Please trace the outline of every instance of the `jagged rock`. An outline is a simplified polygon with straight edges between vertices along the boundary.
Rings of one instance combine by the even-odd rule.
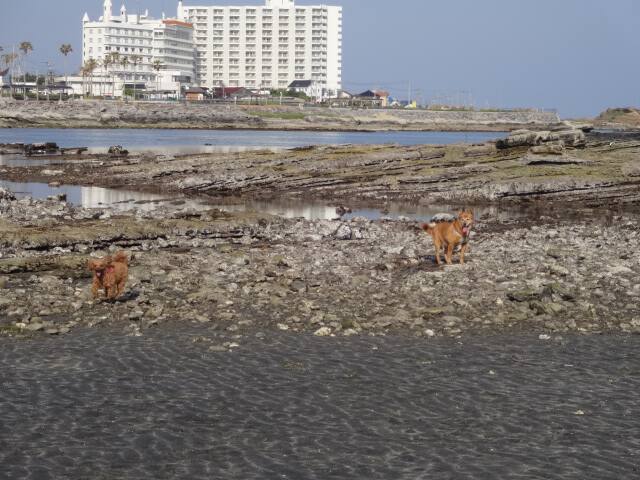
[[[0,201],[15,201],[16,199],[15,195],[10,191],[1,187],[0,188]]]
[[[321,327],[321,328],[315,331],[314,334],[316,336],[328,336],[332,334],[331,328],[327,327]]]
[[[352,213],[352,210],[350,208],[343,206],[338,206],[336,209],[336,214],[340,217],[341,217],[349,213]]]
[[[351,240],[352,238],[353,232],[351,228],[347,225],[345,224],[341,224],[338,228],[334,234],[334,238],[338,240]]]
[[[504,149],[518,147],[534,147],[543,145],[547,143],[559,144],[561,142],[567,147],[580,148],[586,146],[586,137],[583,131],[574,129],[564,129],[557,131],[540,131],[518,130],[511,133],[507,138],[498,140],[496,143],[497,148]]]
[[[538,145],[530,148],[530,152],[534,154],[559,155],[563,154],[565,150],[564,142],[560,141],[556,143],[550,143],[542,145]]]
[[[524,157],[523,162],[528,165],[571,165],[588,164],[593,162],[566,155],[552,156],[532,155],[528,154]]]
[[[566,147],[580,148],[584,148],[586,145],[586,138],[585,134],[582,130],[574,129],[569,130],[563,130],[557,133],[560,139]]]
[[[59,148],[57,144],[53,142],[45,142],[47,143],[27,144],[24,147],[24,153],[28,156],[34,155],[49,154],[58,152]]]
[[[527,302],[536,300],[540,300],[544,295],[543,291],[539,290],[530,289],[520,290],[507,293],[507,298],[512,301],[517,302]]]
[[[116,145],[114,146],[110,146],[108,150],[108,154],[116,156],[127,156],[130,152],[120,145]]]

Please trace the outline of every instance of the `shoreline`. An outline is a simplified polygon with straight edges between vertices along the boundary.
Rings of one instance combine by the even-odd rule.
[[[548,112],[521,111],[487,112],[384,109],[366,109],[276,106],[187,104],[163,104],[143,102],[117,103],[102,101],[77,101],[42,105],[4,99],[0,99],[0,127],[39,128],[165,128],[188,129],[221,129],[370,132],[383,131],[501,131],[523,128],[545,128],[563,123],[556,114]]]
[[[60,124],[27,124],[15,126],[0,126],[0,129],[10,130],[15,129],[44,129],[77,130],[102,129],[107,130],[129,129],[140,130],[144,129],[173,130],[197,130],[230,131],[314,132],[374,133],[387,132],[431,132],[454,133],[474,132],[485,133],[507,133],[512,130],[528,126],[545,127],[544,125],[496,125],[492,127],[472,124],[463,126],[451,126],[407,127],[394,126],[375,128],[355,128],[288,126],[283,127],[271,126],[257,127],[253,126],[223,126],[213,127],[204,125],[154,124],[146,125],[142,124],[92,125],[79,125],[69,126],[67,122]]]

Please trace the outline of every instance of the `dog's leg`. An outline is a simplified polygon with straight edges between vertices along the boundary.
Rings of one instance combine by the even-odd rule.
[[[469,245],[465,243],[461,248],[460,255],[460,264],[464,264],[465,262],[465,254],[468,246]]]
[[[446,263],[451,266],[452,262],[453,250],[454,246],[451,242],[447,246],[445,257]]]
[[[436,264],[439,265],[441,264],[440,253],[440,248],[441,246],[440,241],[434,238],[434,242],[435,254]]]
[[[93,284],[92,285],[92,297],[95,299],[97,299],[99,295],[99,286],[98,282],[94,280]]]
[[[121,296],[124,291],[126,280],[123,278],[117,285],[117,290],[116,297],[117,297]]]

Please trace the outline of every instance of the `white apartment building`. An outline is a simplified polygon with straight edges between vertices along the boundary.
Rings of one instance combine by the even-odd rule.
[[[311,80],[319,84],[325,91],[325,95],[336,95],[342,84],[342,7],[321,5],[311,6],[294,5],[294,0],[266,0],[265,6],[184,6],[181,0],[178,7],[178,19],[194,24],[194,40],[196,51],[195,74],[200,86],[211,88],[223,86],[262,89],[287,88],[294,80]]]
[[[193,27],[190,23],[177,19],[156,19],[150,18],[148,12],[130,14],[123,3],[119,15],[113,15],[111,0],[104,0],[102,16],[96,21],[92,21],[86,12],[83,19],[83,40],[82,57],[84,66],[90,58],[98,62],[97,74],[106,77],[112,77],[111,83],[114,97],[121,95],[124,88],[135,84],[153,90],[172,91],[179,94],[181,88],[191,86],[195,81],[194,60]],[[114,53],[118,55],[118,62],[107,66],[103,65],[105,58]]]

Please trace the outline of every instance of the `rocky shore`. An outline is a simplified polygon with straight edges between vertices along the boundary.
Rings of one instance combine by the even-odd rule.
[[[32,181],[48,183],[85,185],[222,197],[277,198],[320,198],[336,201],[383,205],[388,201],[399,200],[415,203],[487,203],[520,204],[535,202],[556,202],[598,208],[634,208],[640,201],[640,134],[585,133],[568,124],[549,131],[518,130],[502,141],[473,145],[419,145],[415,146],[375,145],[312,146],[282,151],[260,151],[179,155],[168,154],[96,155],[67,155],[50,157],[55,165],[0,166],[0,178],[17,182]]]
[[[569,222],[561,213],[497,223],[490,218],[478,219],[467,266],[434,267],[431,243],[413,222],[353,220],[318,221],[292,220],[255,214],[231,215],[216,210],[197,212],[171,207],[161,210],[114,215],[108,211],[79,209],[59,201],[15,200],[5,193],[0,201],[0,290],[0,328],[5,335],[65,334],[81,326],[114,325],[135,336],[160,324],[209,324],[221,334],[211,349],[229,349],[242,342],[243,335],[261,329],[311,332],[318,336],[398,333],[421,337],[465,335],[474,332],[523,331],[542,335],[552,332],[640,332],[640,313],[635,299],[640,298],[638,236],[638,218],[632,214],[607,218],[585,214]],[[134,256],[126,295],[115,303],[90,299],[91,278],[84,265],[90,256],[105,254],[123,248]]]
[[[191,322],[215,325],[224,340],[214,348],[228,348],[248,331],[270,328],[321,335],[386,334],[393,331],[421,337],[464,335],[471,332],[524,331],[540,334],[559,331],[640,331],[640,316],[635,299],[640,296],[637,205],[640,194],[638,178],[640,139],[632,135],[613,138],[566,127],[551,132],[518,131],[502,141],[480,145],[426,146],[333,146],[230,154],[164,155],[61,155],[56,164],[0,167],[0,178],[66,184],[113,186],[219,197],[242,194],[249,197],[330,198],[339,206],[367,202],[382,205],[391,200],[468,202],[518,205],[520,213],[504,221],[490,215],[479,218],[473,234],[469,265],[435,268],[431,243],[413,220],[369,220],[362,218],[309,221],[248,212],[233,214],[185,202],[163,203],[161,208],[122,212],[74,207],[61,198],[45,200],[17,199],[9,192],[0,191],[0,324],[5,334],[67,333],[83,325],[114,324],[135,335],[162,322]],[[126,296],[113,304],[89,298],[90,274],[84,267],[88,258],[124,248],[134,257]]]
[[[335,131],[373,131],[396,130],[425,131],[502,131],[523,128],[542,128],[558,124],[559,119],[556,113],[528,111],[478,112],[471,111],[381,110],[337,108],[216,104],[101,101],[71,101],[60,104],[56,102],[15,101],[0,98],[0,128],[34,127],[39,128],[156,128],[235,129],[300,130]]]

